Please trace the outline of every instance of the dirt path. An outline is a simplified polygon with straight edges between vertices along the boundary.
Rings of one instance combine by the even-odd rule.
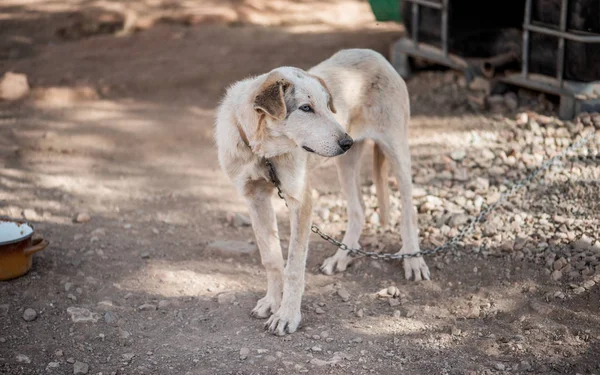
[[[599,208],[590,195],[597,190],[598,166],[584,161],[573,164],[581,173],[577,183],[567,184],[558,171],[498,212],[495,233],[486,228],[451,254],[428,259],[434,280],[415,284],[403,280],[402,265],[359,259],[346,273],[329,277],[319,273],[318,265],[335,250],[315,237],[311,243],[301,331],[281,339],[265,333],[261,322],[248,314],[265,289],[265,277],[249,226],[229,224],[227,217],[247,210],[218,167],[212,139],[213,110],[225,87],[238,79],[284,64],[308,68],[343,47],[369,47],[384,53],[401,32],[397,26],[368,24],[355,29],[323,28],[204,25],[192,27],[161,24],[125,38],[109,35],[52,43],[34,38],[25,55],[0,59],[0,72],[12,70],[28,74],[33,87],[94,87],[101,97],[84,101],[65,92],[36,90],[38,101],[0,105],[0,214],[31,219],[52,245],[36,257],[32,271],[26,276],[0,285],[0,374],[84,373],[95,374],[461,374],[519,373],[554,374],[600,374],[600,288],[592,283],[597,274]],[[528,171],[518,163],[529,153],[517,141],[530,137],[545,153],[561,147],[560,139],[571,140],[575,131],[562,136],[554,119],[539,122],[543,132],[515,123],[516,113],[476,114],[466,103],[466,92],[454,75],[438,72],[421,74],[409,82],[413,106],[412,152],[423,245],[430,246],[456,229],[451,222],[453,215],[470,213],[469,205],[480,195],[487,200],[507,182],[502,177],[516,178]],[[332,232],[342,231],[345,220],[333,167],[316,170],[315,189],[320,196],[314,218]],[[376,224],[370,224],[362,243],[388,252],[398,245],[397,231],[381,233]],[[365,160],[364,183],[370,218],[375,207],[370,188],[369,160]],[[287,243],[286,208],[277,201],[284,248]],[[390,285],[399,288],[399,298],[377,298],[374,293]],[[72,223],[77,212],[90,212],[90,222]],[[449,157],[454,151],[467,151],[461,164]],[[27,322],[23,317],[27,308],[36,310],[36,319]],[[215,241],[236,240],[224,249],[215,248]],[[555,281],[550,273],[558,269],[565,271]],[[467,179],[455,176],[460,168],[466,169]],[[526,245],[518,246],[520,233],[527,237]],[[554,263],[563,257],[570,270]],[[586,234],[590,246],[576,241]],[[516,153],[501,150],[510,143]],[[508,167],[511,154],[519,161]]]

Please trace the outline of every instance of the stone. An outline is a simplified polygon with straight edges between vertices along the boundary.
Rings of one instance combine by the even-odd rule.
[[[355,312],[355,315],[360,318],[364,317],[364,311],[363,309],[359,309],[359,310]]]
[[[369,218],[369,223],[373,225],[379,225],[380,223],[380,218],[378,213],[377,212],[373,212],[373,213]]]
[[[469,216],[468,216],[464,214],[454,214],[450,219],[448,223],[449,227],[457,227],[461,226],[465,224],[469,221]]]
[[[220,305],[227,305],[232,304],[235,302],[236,298],[236,294],[233,292],[225,292],[223,293],[222,293],[217,296],[217,300]]]
[[[30,308],[26,308],[22,316],[25,321],[30,322],[36,319],[37,317],[37,313],[34,309]]]
[[[551,276],[552,280],[553,280],[557,281],[561,279],[563,275],[561,271],[560,270],[556,270],[552,272]]]
[[[119,337],[123,339],[127,339],[130,338],[131,334],[127,331],[120,327],[118,328],[119,336]]]
[[[239,356],[241,360],[245,360],[248,356],[250,354],[250,350],[247,348],[245,347],[240,349]]]
[[[530,363],[526,361],[522,361],[519,365],[519,367],[518,367],[520,371],[527,372],[532,370],[532,367]]]
[[[117,314],[111,311],[107,311],[104,315],[104,321],[108,324],[114,326],[116,326],[118,322],[118,318]]]
[[[76,361],[73,365],[73,373],[74,375],[81,374],[87,374],[89,370],[89,365],[86,363],[78,361]]]
[[[226,240],[215,240],[208,244],[206,248],[206,252],[217,254],[229,256],[244,254],[251,254],[257,251],[257,246],[254,244],[250,244],[244,241]]]
[[[167,300],[160,300],[158,304],[158,309],[161,310],[165,310],[170,306],[170,302]]]
[[[138,310],[141,311],[155,311],[157,308],[157,306],[153,304],[147,303],[146,303],[139,306],[138,305]]]
[[[10,305],[6,303],[7,304],[0,304],[0,316],[4,316],[8,315],[10,309]]]
[[[30,364],[31,363],[31,359],[26,355],[22,354],[17,354],[16,357],[16,361],[20,363]]]
[[[466,156],[466,151],[464,150],[455,150],[457,151],[453,151],[450,155],[451,159],[458,162],[462,161]]]
[[[505,371],[506,367],[503,363],[496,363],[494,366],[495,369],[499,371]]]
[[[350,293],[346,290],[343,288],[342,288],[337,291],[337,292],[340,297],[341,297],[342,301],[347,302],[350,298]]]
[[[247,227],[251,226],[251,221],[249,217],[245,215],[239,214],[241,213],[228,213],[227,218],[228,223],[232,226],[237,228],[238,227]]]
[[[582,285],[585,289],[589,289],[593,287],[597,283],[593,280],[586,280]]]
[[[19,100],[25,97],[30,92],[30,88],[26,74],[22,74],[10,72],[6,72],[0,79],[0,100],[9,101],[14,101]]]
[[[317,345],[318,346],[313,346],[311,349],[312,352],[321,352],[322,350],[322,348],[321,347]]]
[[[74,219],[74,222],[79,223],[85,223],[90,221],[91,220],[91,216],[86,212],[81,212],[76,215]]]
[[[93,313],[89,310],[84,308],[74,307],[67,308],[67,313],[70,314],[72,321],[76,323],[96,323],[99,319],[97,315]]]
[[[60,367],[60,363],[58,362],[49,362],[45,369],[48,371],[52,371],[50,370],[58,368]]]

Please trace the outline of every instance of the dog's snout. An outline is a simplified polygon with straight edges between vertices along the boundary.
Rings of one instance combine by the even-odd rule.
[[[345,134],[345,136],[338,141],[338,143],[341,148],[344,152],[348,150],[352,147],[353,143],[353,139],[347,134]]]

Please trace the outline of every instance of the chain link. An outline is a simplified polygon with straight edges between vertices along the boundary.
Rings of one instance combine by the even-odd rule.
[[[523,179],[511,185],[496,201],[489,205],[476,216],[471,218],[468,224],[456,235],[443,244],[434,248],[411,253],[380,253],[363,250],[359,248],[351,248],[322,231],[316,224],[311,224],[311,230],[322,238],[335,246],[356,256],[362,256],[382,260],[399,260],[407,258],[420,257],[426,255],[432,255],[446,250],[462,241],[467,236],[473,232],[478,224],[482,221],[495,209],[522,188],[528,185],[541,173],[545,171],[569,153],[580,149],[595,135],[595,131],[590,131],[586,136],[581,138],[562,151],[562,152],[547,160]],[[285,201],[275,169],[272,163],[267,158],[265,162],[269,170],[269,174],[271,181],[277,189],[279,197]]]

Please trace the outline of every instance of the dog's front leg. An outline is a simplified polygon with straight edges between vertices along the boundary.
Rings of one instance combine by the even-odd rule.
[[[312,205],[311,197],[308,186],[305,186],[301,200],[288,199],[288,204],[291,212],[290,219],[291,232],[289,250],[287,263],[284,272],[284,281],[283,296],[280,308],[266,323],[266,327],[270,332],[280,336],[288,333],[292,333],[296,331],[300,324],[301,318],[301,302],[305,284],[305,271],[311,223]]]
[[[252,311],[253,316],[259,318],[266,318],[279,309],[283,291],[283,260],[275,213],[272,204],[271,200],[273,188],[270,184],[266,185],[256,181],[252,186],[247,186],[247,190],[246,199],[248,200],[250,216],[261,257],[262,263],[266,270],[267,280],[267,292],[265,296],[257,302],[256,306]]]

